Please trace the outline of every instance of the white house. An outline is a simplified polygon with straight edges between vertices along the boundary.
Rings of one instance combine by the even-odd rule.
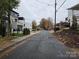
[[[13,33],[18,31],[22,32],[24,27],[25,27],[25,21],[24,17],[19,17],[19,13],[16,12],[12,10],[11,13],[10,17],[11,27],[11,32]],[[7,24],[6,29],[6,33],[8,30],[8,21],[5,22],[7,23],[6,26]]]
[[[70,26],[72,26],[73,18],[73,16],[75,16],[77,20],[77,27],[79,27],[79,4],[76,5],[70,8],[68,8],[68,18],[70,21]]]
[[[12,33],[15,31],[17,31],[17,23],[19,15],[20,14],[12,10],[11,13],[10,17],[11,25],[11,29]]]
[[[17,29],[20,31],[24,31],[23,30],[25,27],[25,21],[24,17],[18,17],[17,25]]]

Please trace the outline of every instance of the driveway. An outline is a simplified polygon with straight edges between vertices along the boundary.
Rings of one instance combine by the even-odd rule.
[[[59,41],[51,34],[47,31],[43,31],[39,33],[38,34],[33,36],[28,39],[31,39],[27,42],[26,42],[23,44],[19,46],[14,50],[11,52],[10,53],[8,56],[4,56],[6,57],[1,59],[79,59],[79,57],[76,55],[75,54],[71,49],[67,47],[62,43]]]

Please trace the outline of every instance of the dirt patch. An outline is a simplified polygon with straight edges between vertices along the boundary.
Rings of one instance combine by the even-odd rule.
[[[9,45],[7,44],[13,43],[10,41],[16,37],[9,36],[11,37],[6,37],[8,36],[1,38],[0,39],[0,48],[5,48],[5,47]]]
[[[55,35],[55,36],[67,46],[73,48],[74,47],[75,48],[79,48],[79,34],[76,32],[72,30],[68,29],[67,30],[63,30],[59,32],[53,34]]]

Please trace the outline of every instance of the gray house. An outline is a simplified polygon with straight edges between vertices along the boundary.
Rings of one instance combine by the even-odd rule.
[[[70,26],[74,25],[73,24],[74,19],[73,21],[73,19],[74,15],[77,20],[77,28],[79,28],[79,4],[76,5],[70,8],[68,8],[68,18],[70,21]]]

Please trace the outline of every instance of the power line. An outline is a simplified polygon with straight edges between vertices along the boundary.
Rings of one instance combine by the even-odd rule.
[[[47,5],[48,3],[37,0],[35,0],[39,2]]]
[[[64,5],[67,0],[64,0],[64,1],[60,6],[58,9],[58,10]]]
[[[37,0],[36,0],[37,2],[48,5],[49,6],[53,6],[55,5],[44,2]],[[64,0],[64,1],[56,11],[57,11],[64,5],[67,0]]]
[[[60,0],[57,0],[58,3]]]
[[[37,0],[36,1],[42,4],[44,4],[49,6],[53,6],[55,5],[44,2]]]

